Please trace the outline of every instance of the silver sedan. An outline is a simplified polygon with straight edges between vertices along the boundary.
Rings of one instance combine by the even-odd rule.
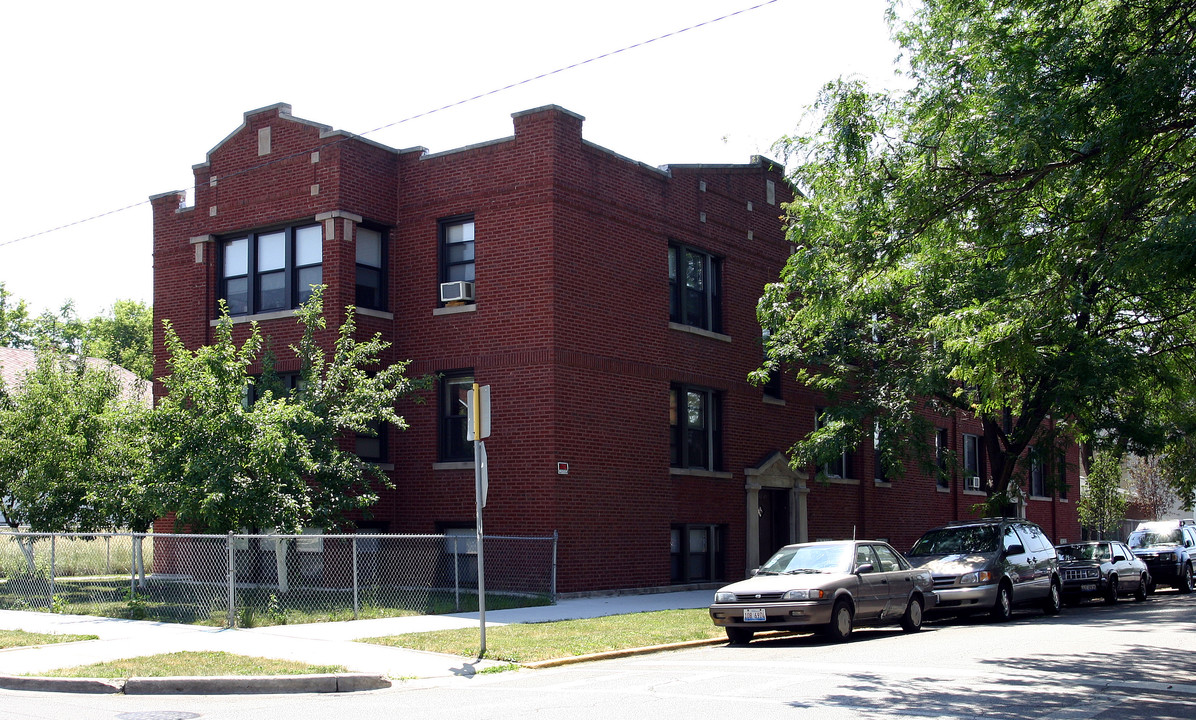
[[[855,626],[898,624],[909,633],[920,629],[924,610],[933,607],[937,601],[930,571],[914,568],[892,547],[881,541],[829,541],[786,546],[769,559],[752,577],[719,589],[709,611],[714,624],[725,628],[730,643],[748,643],[756,631],[820,629],[833,640],[847,640]]]

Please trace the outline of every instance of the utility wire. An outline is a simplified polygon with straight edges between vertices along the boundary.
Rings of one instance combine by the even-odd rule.
[[[315,150],[321,150],[358,137],[364,137],[409,122],[470,103],[608,58],[663,40],[750,12],[775,3],[780,0],[766,0],[755,5],[608,52],[484,92],[359,133],[320,145]],[[10,245],[97,220],[148,204],[149,199],[24,236],[0,242],[0,247]],[[307,149],[301,152],[274,158],[270,160],[221,177],[224,180],[250,173],[293,158],[308,154],[311,150]]]

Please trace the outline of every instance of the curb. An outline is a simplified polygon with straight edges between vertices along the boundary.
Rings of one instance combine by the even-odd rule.
[[[606,659],[613,659],[666,651],[670,650],[728,644],[726,637],[721,637],[676,643],[602,652],[519,664],[520,667],[531,669],[541,669]]]
[[[383,674],[340,673],[332,674],[265,676],[210,676],[138,677],[114,680],[86,678],[72,678],[17,676],[0,676],[0,689],[88,694],[164,695],[169,694],[195,694],[200,695],[233,694],[332,693],[385,689],[392,686],[392,682]]]

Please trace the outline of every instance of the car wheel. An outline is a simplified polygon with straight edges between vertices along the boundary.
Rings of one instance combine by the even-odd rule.
[[[727,637],[730,644],[737,645],[744,645],[750,643],[754,635],[754,631],[750,629],[734,627],[725,628]]]
[[[849,603],[843,599],[839,599],[833,606],[831,621],[825,629],[825,634],[831,639],[837,642],[844,642],[851,636],[853,622],[852,611]]]
[[[1148,582],[1147,578],[1144,574],[1139,580],[1138,586],[1133,596],[1134,600],[1138,602],[1146,601],[1148,594]]]
[[[1012,615],[1012,602],[1011,589],[1008,583],[1002,582],[998,589],[998,595],[994,604],[990,612],[990,618],[997,622],[1003,622],[1010,619]]]
[[[1105,595],[1104,600],[1106,604],[1116,604],[1118,600],[1118,580],[1116,575],[1110,575],[1108,582],[1108,586]]]
[[[922,625],[923,613],[922,599],[918,597],[911,598],[904,614],[901,620],[901,626],[904,631],[910,633],[919,631]]]
[[[1056,615],[1062,610],[1062,595],[1060,586],[1057,581],[1052,581],[1050,589],[1047,597],[1044,601],[1042,606],[1043,612],[1047,615]]]
[[[1179,592],[1184,594],[1191,593],[1193,590],[1194,581],[1193,576],[1193,567],[1189,562],[1183,570],[1178,587]]]

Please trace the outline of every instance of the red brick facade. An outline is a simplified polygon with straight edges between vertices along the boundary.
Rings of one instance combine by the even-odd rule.
[[[965,491],[958,477],[944,490],[914,469],[890,484],[874,482],[870,446],[856,454],[856,480],[820,484],[788,468],[782,453],[813,425],[816,396],[787,379],[777,400],[745,380],[760,361],[760,334],[754,309],[763,285],[776,278],[789,252],[779,217],[790,193],[780,167],[760,157],[748,164],[648,167],[582,140],[582,117],[554,106],[514,114],[514,136],[445,153],[393,149],[293,117],[287,104],[255,110],[194,169],[197,189],[191,208],[176,191],[153,197],[157,375],[166,372],[160,323],[167,318],[188,345],[210,342],[220,288],[221,238],[282,225],[318,222],[323,231],[322,267],[330,326],[354,300],[355,232],[365,225],[385,232],[387,289],[384,310],[359,313],[362,334],[380,333],[392,343],[389,360],[412,359],[411,374],[465,371],[492,388],[493,435],[487,440],[490,483],[486,534],[533,535],[560,533],[558,590],[565,592],[660,586],[681,582],[740,578],[771,546],[809,538],[880,537],[906,548],[929,526],[971,515],[971,505],[984,499]],[[374,515],[389,532],[425,533],[473,524],[474,482],[471,464],[439,461],[440,407],[437,395],[400,409],[412,428],[386,437],[395,490],[385,493]],[[721,463],[709,471],[670,467],[670,389],[677,383],[721,402]],[[694,249],[721,264],[721,327],[712,333],[670,320],[669,243]],[[476,302],[446,307],[439,300],[442,219],[471,216],[475,227]],[[1079,487],[1072,472],[1070,499],[1030,499],[1026,512],[1056,540],[1080,538],[1074,509]],[[295,339],[298,325],[284,312],[253,316],[278,348]],[[965,420],[943,419],[955,450],[970,427]]]

